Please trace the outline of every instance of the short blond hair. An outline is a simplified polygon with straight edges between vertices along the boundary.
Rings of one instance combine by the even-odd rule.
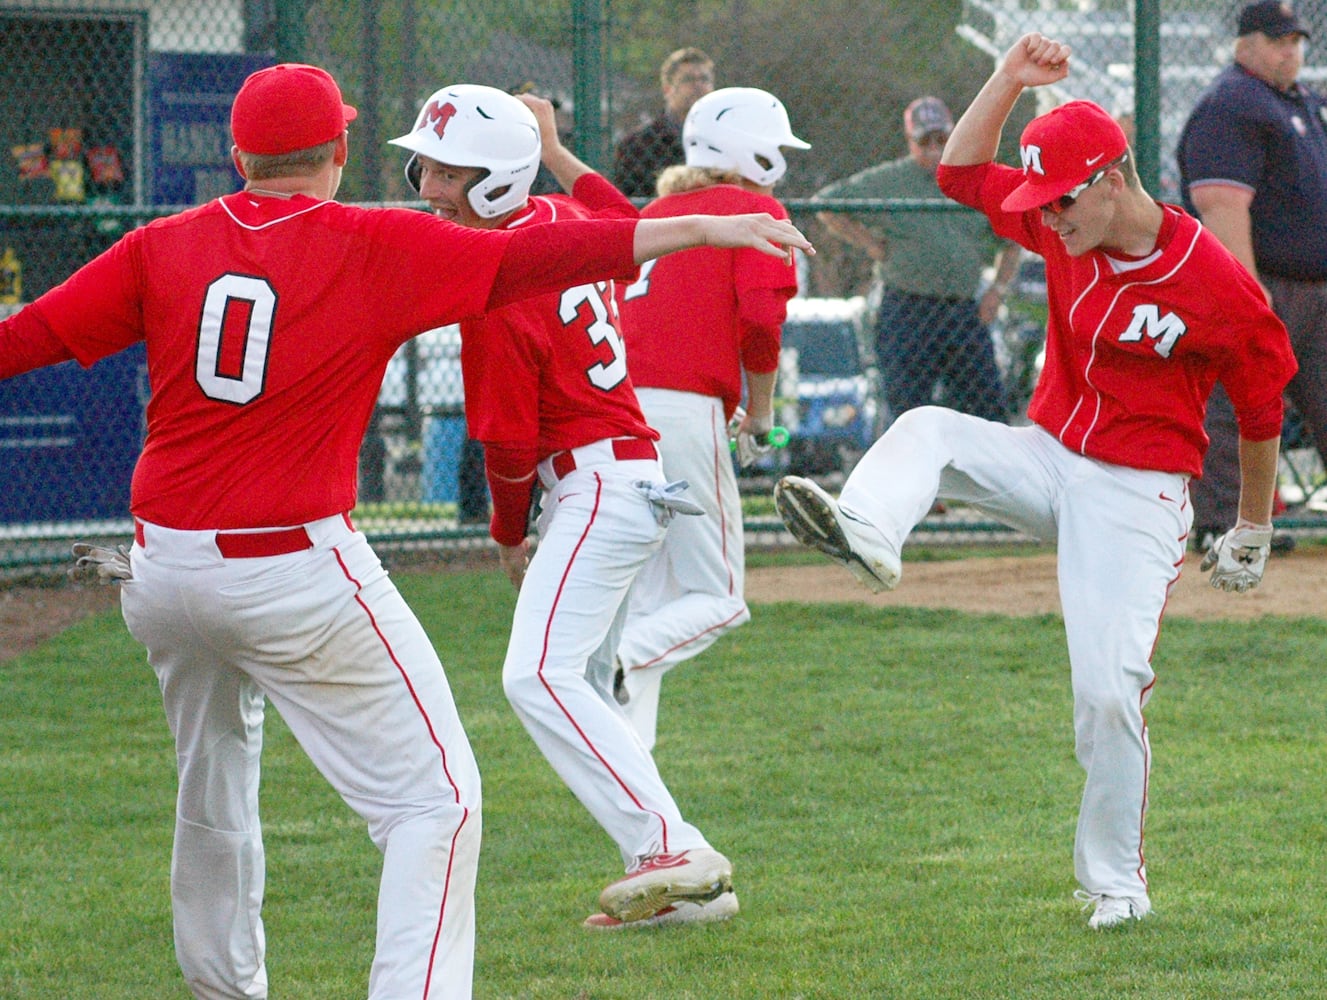
[[[666,168],[660,175],[657,182],[657,191],[660,196],[696,190],[720,184],[743,186],[743,178],[737,171],[710,167],[701,167],[682,165],[674,165]]]
[[[712,69],[714,64],[712,59],[703,51],[694,47],[685,47],[674,51],[667,56],[661,65],[660,72],[660,79],[661,85],[666,87],[670,85],[682,67],[686,65],[702,65]]]

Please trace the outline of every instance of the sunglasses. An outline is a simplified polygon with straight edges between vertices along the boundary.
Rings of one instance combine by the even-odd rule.
[[[1105,166],[1086,180],[1045,205],[1040,206],[1040,210],[1059,214],[1072,207],[1085,191],[1098,182],[1110,172],[1124,163],[1129,157],[1125,154]]]

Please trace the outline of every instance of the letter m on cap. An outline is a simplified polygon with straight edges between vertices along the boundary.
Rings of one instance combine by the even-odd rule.
[[[1025,174],[1030,171],[1045,177],[1045,171],[1041,162],[1042,151],[1040,147],[1035,145],[1021,145],[1020,150],[1020,157]]]

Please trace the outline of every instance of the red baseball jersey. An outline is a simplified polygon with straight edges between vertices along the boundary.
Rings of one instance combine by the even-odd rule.
[[[27,308],[84,365],[145,339],[150,383],[146,443],[132,479],[131,510],[139,518],[177,529],[219,529],[299,524],[349,510],[355,505],[358,452],[389,359],[404,341],[421,331],[481,313],[490,303],[496,277],[533,292],[580,274],[592,247],[578,261],[573,254],[513,261],[503,256],[513,233],[470,230],[419,211],[363,209],[301,196],[285,199],[239,193],[135,230]],[[607,226],[602,241],[616,250],[600,257],[599,274],[633,266],[626,237]]]
[[[518,449],[538,462],[552,454],[606,438],[638,437],[656,440],[660,435],[645,422],[629,376],[611,280],[574,285],[557,292],[528,298],[461,323],[461,358],[468,432],[472,439]],[[575,183],[574,198],[563,195],[535,196],[504,225],[510,231],[562,220],[601,217],[637,217],[635,207],[600,175],[588,173]],[[522,536],[523,522],[495,525],[499,540]],[[516,515],[495,498],[495,509],[501,521]]]
[[[1285,328],[1266,303],[1259,285],[1210,232],[1177,206],[1161,204],[1164,216],[1154,252],[1142,259],[1096,250],[1071,258],[1054,231],[1041,223],[1039,210],[1010,214],[999,209],[1002,201],[1023,179],[1021,171],[997,163],[964,167],[940,166],[939,185],[950,198],[985,212],[997,234],[1013,239],[1045,259],[1048,293],[1045,363],[1028,409],[1030,418],[1078,453],[1125,466],[1200,475],[1208,439],[1202,427],[1207,399],[1216,380],[1223,382],[1239,416],[1242,435],[1262,441],[1280,434],[1281,391],[1297,369]]]
[[[754,250],[700,247],[646,262],[636,282],[618,288],[619,303],[633,382],[638,386],[686,391],[722,399],[729,418],[742,399],[742,369],[764,374],[778,367],[781,327],[786,315],[786,301],[797,292],[796,272],[790,263]],[[693,214],[730,215],[764,212],[784,220],[789,215],[779,200],[732,185],[723,184],[664,196],[644,207],[642,218],[662,218]]]

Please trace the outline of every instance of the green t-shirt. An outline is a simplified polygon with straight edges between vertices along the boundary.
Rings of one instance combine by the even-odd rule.
[[[887,259],[877,266],[878,277],[886,288],[912,294],[948,298],[972,298],[976,293],[984,267],[992,264],[1000,243],[983,215],[973,210],[958,211],[951,209],[936,210],[914,209],[857,213],[856,217],[877,235],[883,235],[887,248]],[[908,156],[876,165],[821,189],[813,198],[945,199],[934,177],[912,158]]]

